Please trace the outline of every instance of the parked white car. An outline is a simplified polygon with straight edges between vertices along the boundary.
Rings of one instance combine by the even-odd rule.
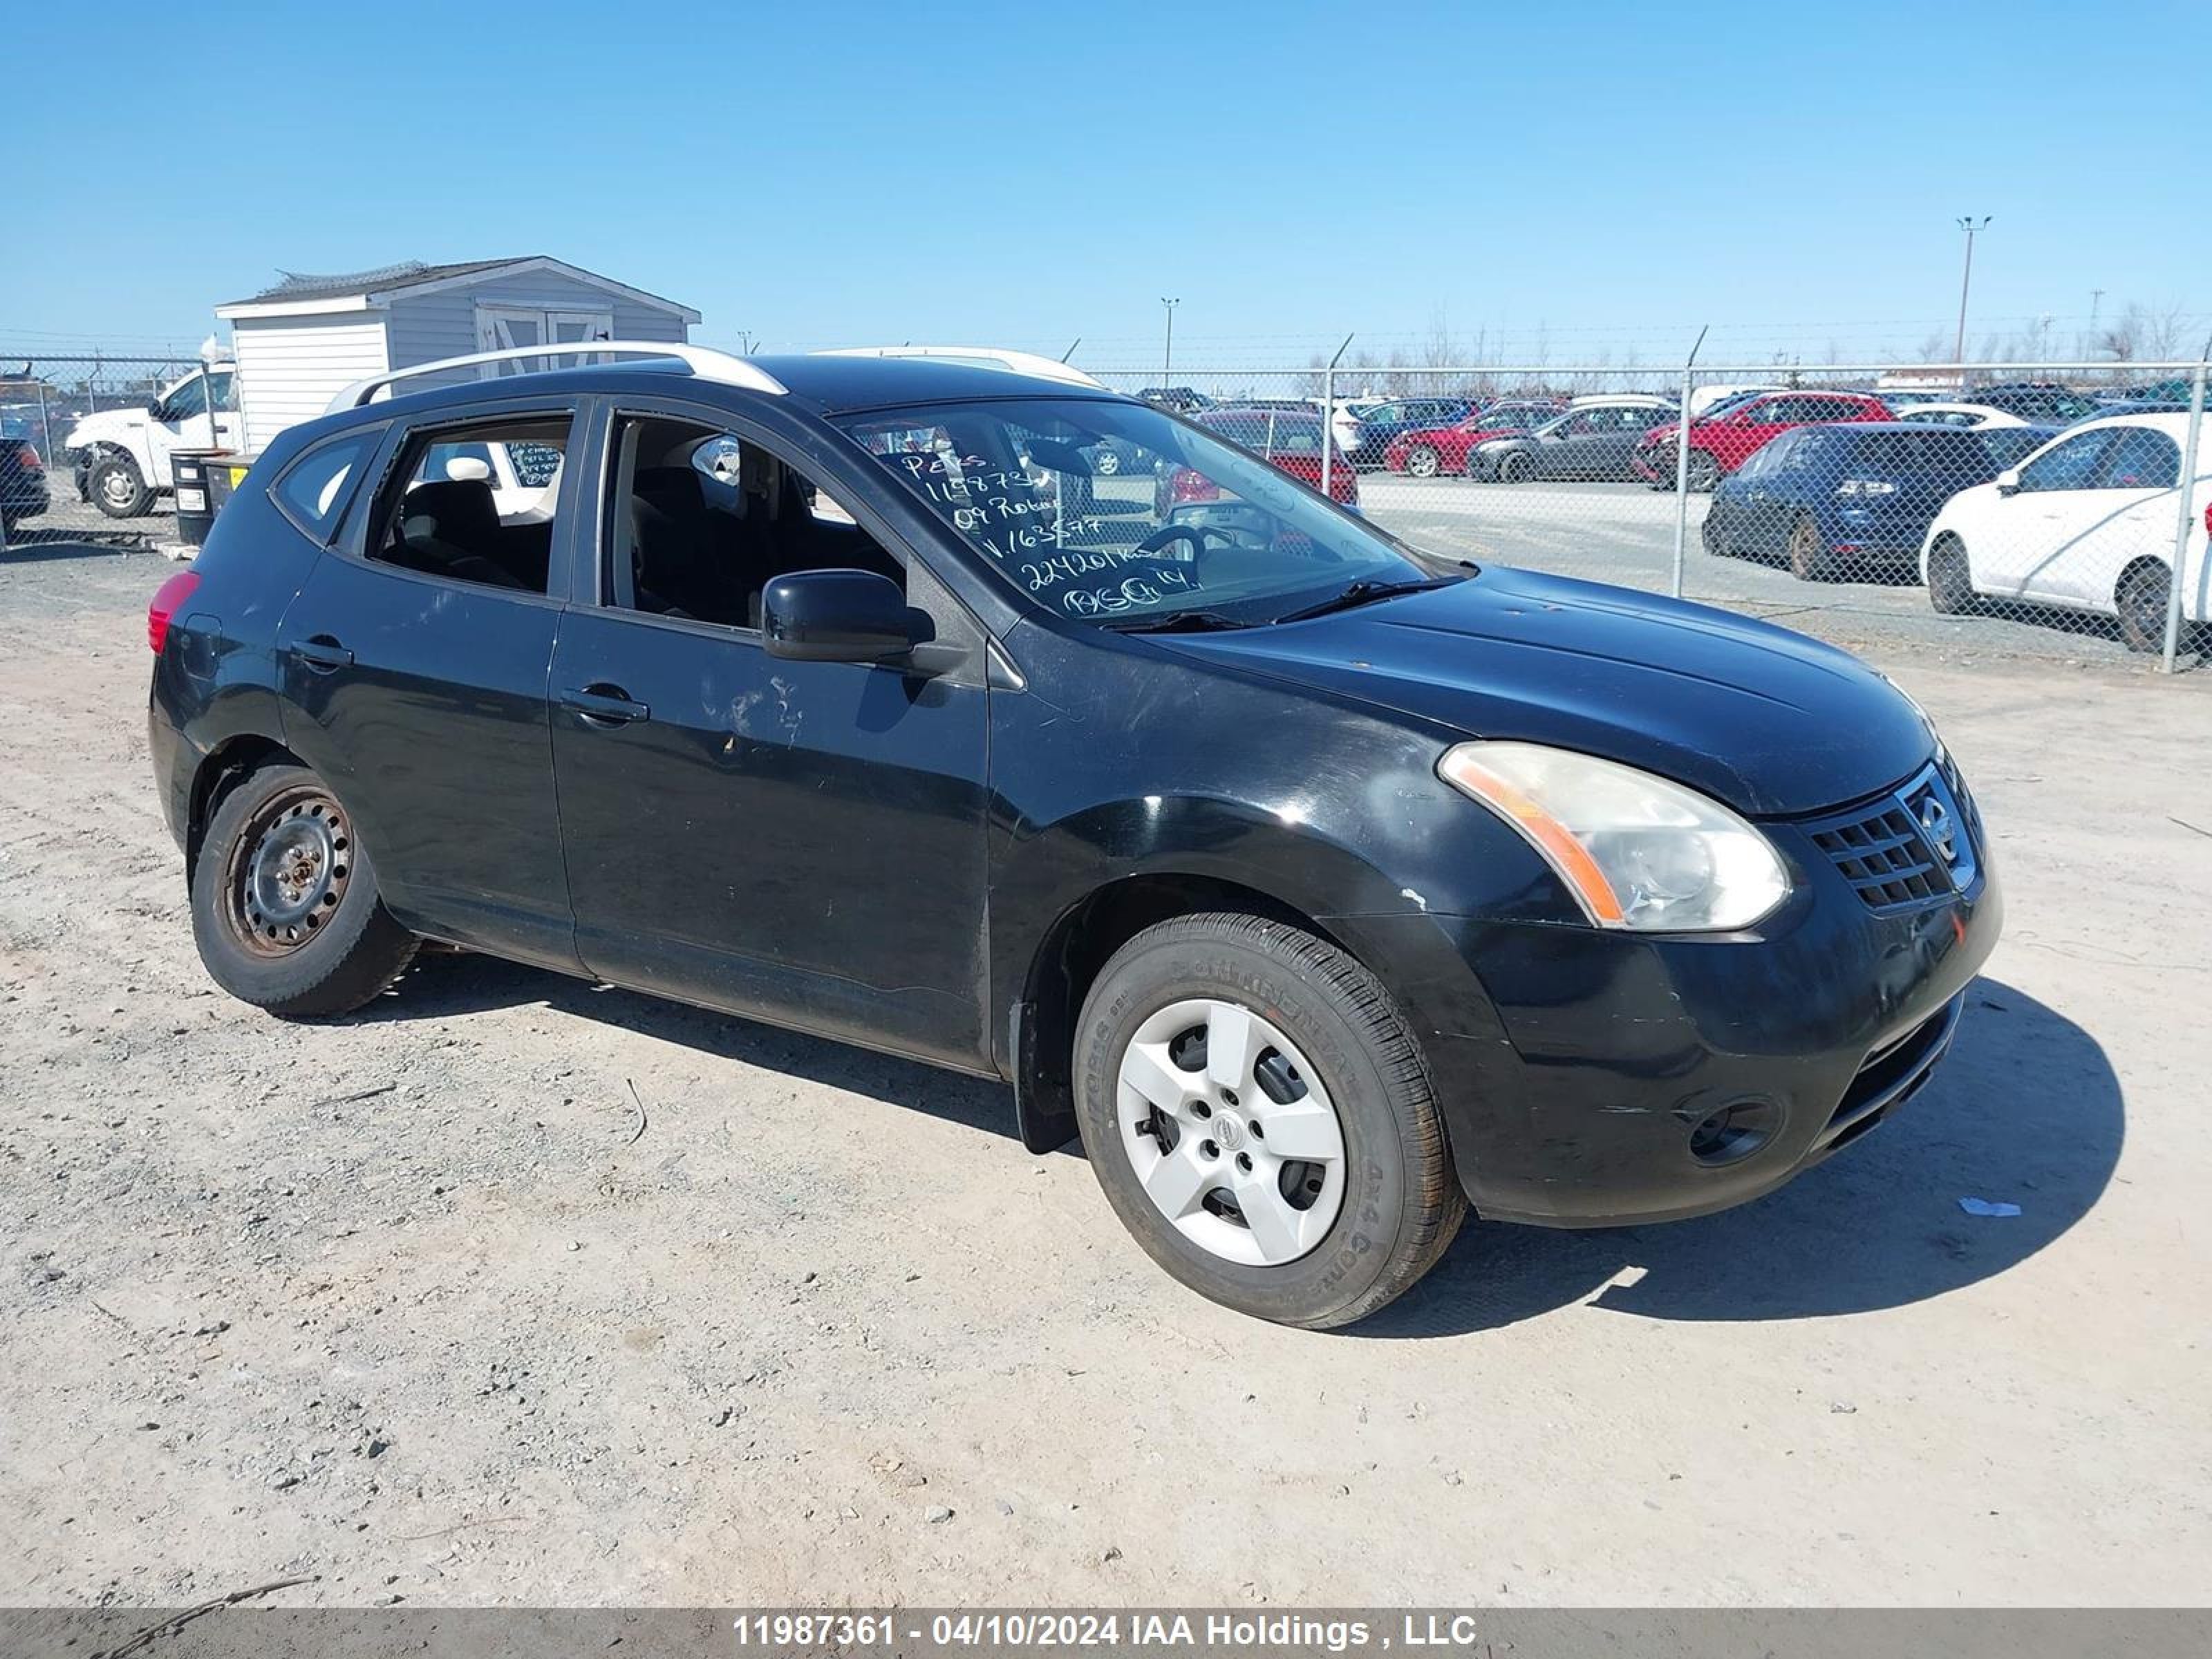
[[[244,430],[235,395],[235,366],[224,362],[191,373],[166,386],[145,406],[96,411],[76,421],[64,440],[79,495],[112,518],[133,517],[148,512],[155,497],[173,489],[171,453],[177,449],[241,448]]]
[[[2094,420],[2071,428],[1990,482],[1952,495],[1934,519],[1922,550],[1921,568],[1935,610],[1948,615],[1974,611],[1990,599],[2022,601],[2112,617],[2131,650],[2162,649],[2172,569],[2186,415],[2152,414]],[[2201,470],[2191,488],[2183,571],[2183,618],[2194,623],[2212,620],[2212,593],[2208,593],[2207,543],[2212,533],[2212,474]],[[2199,454],[2200,469],[2212,464],[2212,454]]]
[[[2010,412],[1989,406],[1967,403],[1938,401],[1912,404],[1893,410],[1899,422],[1928,423],[1966,428],[2021,427],[2030,423]]]

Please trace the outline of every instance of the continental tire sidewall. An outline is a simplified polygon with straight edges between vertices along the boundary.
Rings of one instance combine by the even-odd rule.
[[[1403,1260],[1417,1221],[1416,1181],[1432,1188],[1439,1171],[1411,1170],[1401,1118],[1407,1111],[1432,1110],[1417,1054],[1391,1060],[1376,1051],[1369,1027],[1316,963],[1296,960],[1298,946],[1314,947],[1357,970],[1348,957],[1291,928],[1220,916],[1149,930],[1109,963],[1087,1000],[1074,1055],[1080,1133],[1099,1181],[1117,1215],[1154,1260],[1184,1285],[1243,1312],[1285,1323],[1318,1327],[1350,1322],[1391,1298],[1428,1266],[1407,1273]],[[1235,1000],[1269,1019],[1306,1051],[1337,1108],[1346,1152],[1345,1194],[1338,1218],[1320,1245],[1294,1262],[1265,1268],[1230,1262],[1194,1244],[1162,1216],[1139,1183],[1123,1145],[1117,1109],[1120,1059],[1143,1018],[1168,1002],[1201,996]],[[1197,926],[1209,921],[1273,929],[1257,935],[1226,926]]]

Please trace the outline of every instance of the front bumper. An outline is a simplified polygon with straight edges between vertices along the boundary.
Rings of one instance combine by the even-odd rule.
[[[1899,915],[1872,912],[1807,835],[1789,825],[1765,825],[1792,867],[1793,894],[1772,919],[1746,936],[1646,936],[1572,926],[1443,916],[1360,918],[1358,950],[1373,951],[1419,1030],[1464,1190],[1482,1215],[1565,1228],[1680,1219],[1728,1207],[1769,1192],[1874,1127],[1919,1090],[1951,1043],[1970,984],[1999,935],[2002,905],[1984,848],[1968,889]],[[1692,1148],[1718,1115],[1764,1134],[1753,1149],[1714,1161]]]

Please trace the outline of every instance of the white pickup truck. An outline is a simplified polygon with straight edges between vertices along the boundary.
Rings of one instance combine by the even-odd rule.
[[[64,441],[80,499],[92,502],[110,517],[125,518],[146,514],[155,497],[173,489],[171,453],[178,449],[240,448],[245,429],[237,407],[235,366],[224,362],[190,374],[167,386],[146,406],[96,411],[76,421]]]

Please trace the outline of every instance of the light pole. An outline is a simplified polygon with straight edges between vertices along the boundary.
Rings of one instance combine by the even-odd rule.
[[[1954,360],[1960,365],[1959,383],[1962,390],[1965,385],[1964,348],[1974,239],[1978,232],[1990,222],[1990,216],[1984,216],[1978,222],[1971,216],[1961,216],[1955,221],[1966,234],[1965,259],[1958,326]]]
[[[1166,390],[1171,382],[1172,343],[1173,322],[1175,309],[1180,303],[1180,299],[1163,296],[1161,301],[1166,313],[1165,343],[1164,351],[1163,390]]]

